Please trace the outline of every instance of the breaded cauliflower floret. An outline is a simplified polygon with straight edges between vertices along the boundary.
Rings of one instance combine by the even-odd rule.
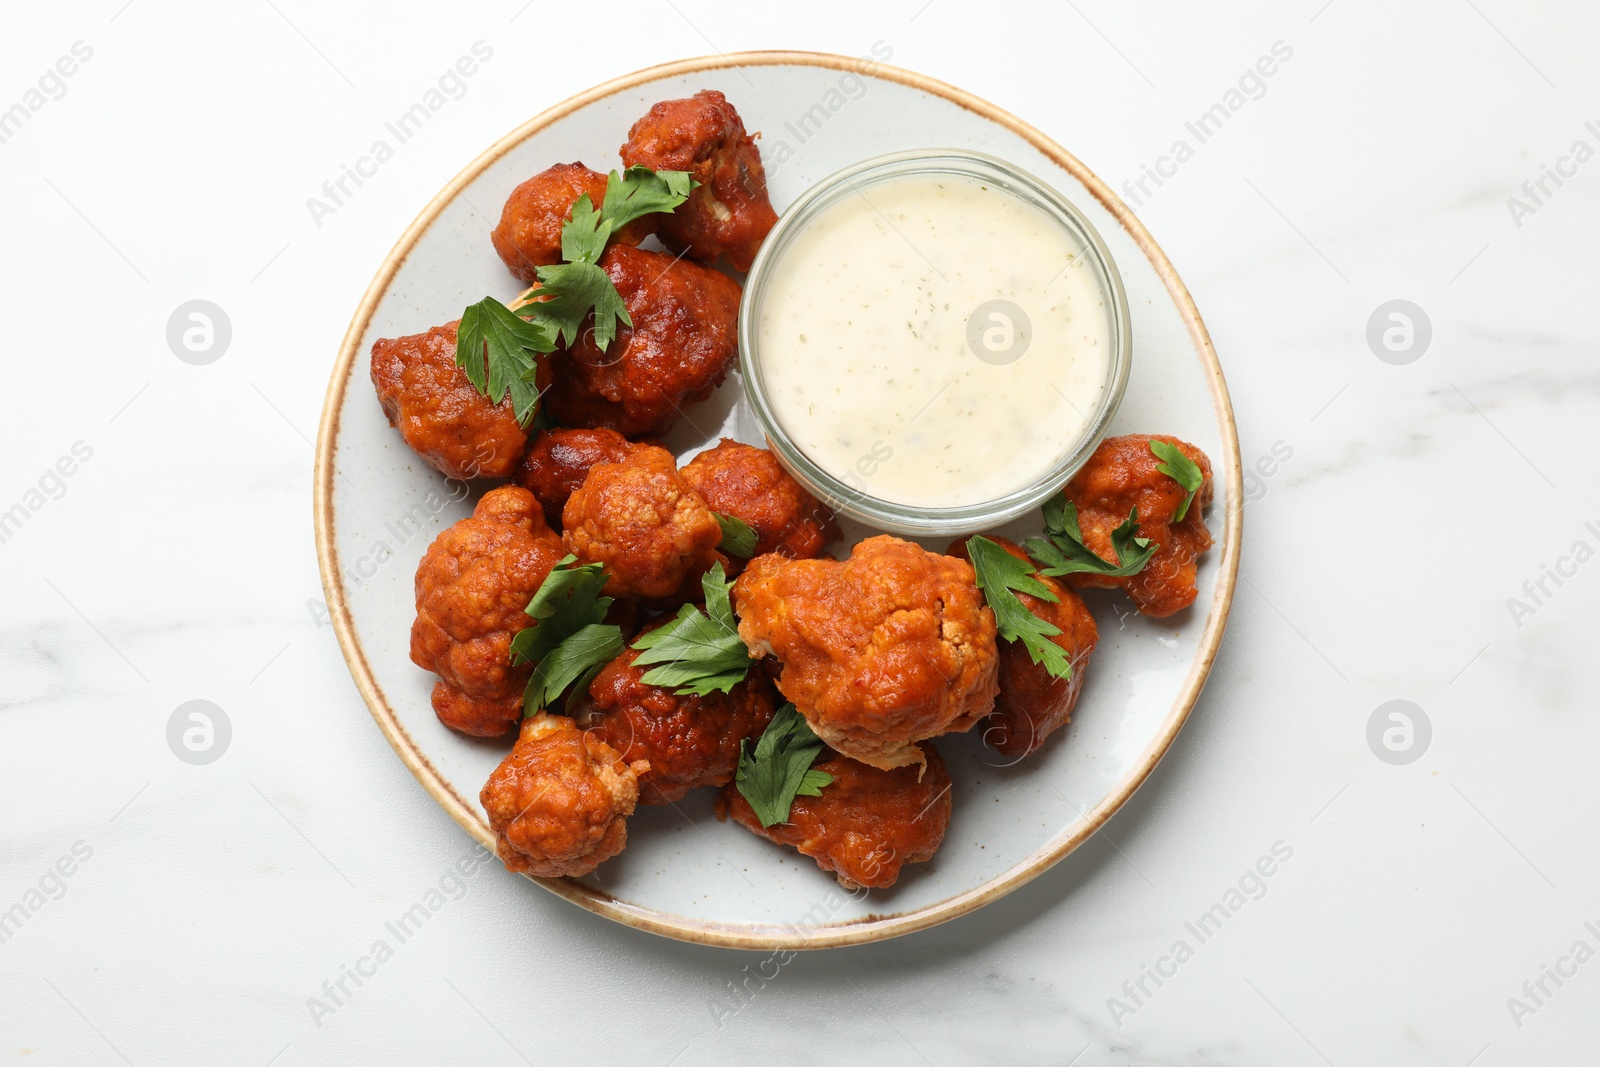
[[[516,418],[509,395],[494,405],[472,385],[464,370],[456,363],[457,323],[452,322],[420,334],[375,341],[371,353],[371,377],[385,415],[406,442],[427,464],[449,477],[462,480],[510,476],[527,447],[527,435]]]
[[[978,726],[984,741],[1001,754],[1019,759],[1037,750],[1054,731],[1066,725],[1083,687],[1086,669],[1098,638],[1098,627],[1081,598],[1056,578],[1032,575],[1059,598],[1055,604],[1022,592],[1016,594],[1023,607],[1062,632],[1049,639],[1064,651],[1073,669],[1069,678],[1056,678],[1042,665],[1036,664],[1021,641],[999,641],[999,690],[993,712]],[[1004,538],[990,538],[1011,555],[1033,566],[1022,547]],[[965,560],[969,558],[965,539],[950,546],[950,554]]]
[[[562,262],[562,230],[576,201],[587,193],[593,208],[602,207],[608,177],[577,162],[553,166],[518,185],[505,203],[500,221],[491,234],[492,244],[512,275],[529,284],[537,282],[537,268]],[[635,246],[652,232],[660,216],[651,214],[636,220],[611,237],[611,241]]]
[[[542,713],[526,720],[511,752],[493,772],[480,793],[480,802],[497,837],[497,852],[509,870],[541,877],[579,876],[593,871],[600,863],[620,852],[626,843],[626,818],[634,812],[638,796],[637,773],[647,767],[641,762],[629,765],[603,740],[579,730],[570,718]]]
[[[1105,439],[1064,489],[1066,497],[1076,505],[1084,544],[1105,559],[1112,561],[1111,532],[1126,520],[1132,507],[1139,510],[1139,535],[1162,546],[1136,576],[1111,578],[1081,572],[1065,578],[1074,587],[1119,587],[1125,589],[1143,615],[1167,617],[1191,605],[1197,597],[1197,561],[1214,543],[1202,514],[1212,501],[1214,488],[1209,458],[1198,448],[1171,436],[1138,434]],[[1175,446],[1199,467],[1205,479],[1181,523],[1169,523],[1187,493],[1174,479],[1156,469],[1162,461],[1150,451],[1150,441],[1162,441]]]
[[[553,529],[561,528],[562,514],[567,499],[584,481],[590,468],[599,462],[618,462],[639,447],[614,431],[606,429],[558,428],[542,431],[536,436],[514,475],[515,483],[533,492],[543,507],[546,520]]]
[[[672,454],[659,447],[641,446],[617,463],[598,463],[591,468],[583,484],[569,497],[563,513],[564,540],[568,550],[583,563],[603,563],[609,579],[605,590],[611,596],[670,597],[694,582],[712,566],[722,528],[702,498],[681,479]]]
[[[588,706],[576,716],[581,725],[621,753],[623,758],[648,760],[649,770],[638,775],[641,801],[649,805],[676,801],[693,788],[724,785],[733,779],[743,740],[758,737],[770,722],[776,707],[776,692],[766,671],[758,665],[728,693],[714,692],[704,696],[682,695],[641,680],[650,668],[634,665],[640,653],[630,647],[600,671],[588,690]]]
[[[965,730],[992,710],[997,686],[996,621],[977,588],[971,564],[887,535],[858,543],[847,562],[826,559],[793,561],[774,554],[753,559],[733,590],[741,635],[752,656],[775,655],[783,666],[777,685],[822,740],[843,754],[883,770],[922,761],[915,742],[948,732]]]
[[[415,581],[417,617],[412,626],[410,652],[413,663],[440,676],[433,693],[433,708],[445,726],[474,736],[497,737],[506,734],[522,716],[522,695],[531,667],[511,664],[510,645],[514,635],[533,622],[523,609],[565,551],[559,537],[550,531],[531,492],[507,485],[484,495],[471,517],[458,521],[435,540],[419,563]]]
[[[660,222],[660,236],[668,247],[708,263],[724,255],[737,270],[748,271],[756,252],[778,217],[770,204],[759,147],[747,132],[737,111],[719,91],[703,90],[690,97],[659,102],[630,129],[628,141],[620,149],[625,165],[686,171],[699,183],[687,201]]]
[[[697,491],[715,511],[742,519],[758,537],[754,556],[774,552],[799,560],[820,556],[828,544],[842,536],[834,514],[783,468],[771,451],[723,438],[718,445],[697,455],[681,469],[684,480]]]
[[[814,859],[823,870],[835,873],[841,886],[850,891],[861,886],[878,889],[888,888],[896,882],[904,865],[929,860],[941,844],[952,814],[951,781],[939,753],[930,743],[918,745],[923,764],[883,771],[827,750],[812,767],[833,776],[833,782],[821,788],[819,796],[796,795],[787,821],[763,829],[753,810],[734,784],[726,787],[719,798],[718,816],[730,815],[747,829],[778,844],[787,845]]]
[[[742,290],[740,284],[718,271],[661,253],[623,246],[608,247],[599,263],[623,299],[633,325],[619,324],[615,339],[603,351],[587,329],[570,349],[552,357],[553,385],[546,398],[557,421],[563,425],[612,429],[628,437],[659,436],[671,429],[685,406],[707,399],[723,380],[737,356],[737,319]]]

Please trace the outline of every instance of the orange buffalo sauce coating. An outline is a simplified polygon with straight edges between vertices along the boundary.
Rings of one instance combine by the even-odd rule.
[[[1110,534],[1127,519],[1131,508],[1138,507],[1138,534],[1162,546],[1137,575],[1113,578],[1083,573],[1070,574],[1065,580],[1074,587],[1113,587],[1125,589],[1142,614],[1164,618],[1191,605],[1197,597],[1197,561],[1214,543],[1202,515],[1212,500],[1214,489],[1209,459],[1199,448],[1167,435],[1136,434],[1105,439],[1063,491],[1076,506],[1084,544],[1104,559],[1114,560]],[[1188,494],[1176,481],[1156,468],[1162,461],[1149,450],[1152,439],[1172,444],[1200,468],[1204,480],[1181,523],[1169,522]]]
[[[763,829],[750,806],[734,785],[726,786],[719,798],[719,817],[729,816],[752,832],[813,858],[823,870],[835,873],[843,888],[887,888],[895,884],[905,864],[928,861],[940,845],[952,816],[951,782],[942,760],[931,744],[921,744],[923,765],[881,771],[828,750],[812,767],[834,776],[833,782],[820,790],[820,796],[796,796],[787,821]]]
[[[431,699],[439,720],[452,729],[474,736],[499,737],[510,731],[522,717],[522,694],[532,668],[510,662],[513,636],[534,622],[523,610],[565,551],[560,538],[548,529],[534,495],[515,486],[504,486],[485,494],[472,514],[440,534],[421,559],[415,578],[416,618],[411,629],[410,656],[415,664],[440,676]]]
[[[724,438],[714,447],[698,454],[681,469],[682,476],[717,512],[739,518],[749,526],[758,538],[753,556],[774,552],[796,559],[814,558],[842,535],[833,512],[794,479],[770,451]]]
[[[582,485],[569,497],[563,512],[564,542],[581,563],[602,563],[608,576],[606,591],[611,596],[670,597],[699,579],[714,564],[722,528],[701,497],[681,479],[671,453],[655,446],[639,446],[617,463],[599,463],[591,467]]]
[[[1073,670],[1068,678],[1055,677],[1042,665],[1034,663],[1026,647],[1019,641],[999,641],[998,693],[993,712],[978,725],[983,741],[1005,756],[1020,758],[1037,750],[1054,731],[1066,725],[1084,685],[1084,673],[1098,639],[1098,627],[1083,601],[1058,579],[1033,575],[1058,598],[1055,604],[1023,592],[1015,593],[1023,607],[1062,632],[1049,639],[1065,652]],[[1014,558],[1031,563],[1026,552],[1017,544],[1001,537],[990,537]],[[949,554],[964,559],[969,558],[965,539],[952,543]]]
[[[537,268],[562,262],[562,229],[571,216],[571,208],[581,196],[588,195],[592,206],[597,209],[603,205],[608,176],[592,170],[580,163],[555,164],[517,186],[504,205],[500,221],[491,234],[491,240],[499,256],[514,276],[531,285],[537,281]],[[652,214],[636,219],[609,239],[620,244],[636,245],[653,231],[660,216]]]
[[[970,727],[992,710],[997,689],[996,622],[976,585],[971,564],[893,537],[877,536],[857,544],[848,560],[791,560],[775,554],[753,559],[733,590],[740,634],[753,656],[775,655],[782,666],[777,685],[823,741],[851,758],[885,769],[921,762],[923,750],[914,742]]]
[[[647,767],[642,761],[631,765],[596,736],[583,732],[567,717],[543,714],[525,720],[514,748],[490,776],[479,797],[497,839],[497,852],[509,870],[545,878],[584,875],[622,850],[626,841],[626,818],[634,811],[638,796],[637,773]]]
[[[702,90],[691,97],[658,102],[633,126],[620,152],[626,166],[643,165],[652,170],[686,170],[699,185],[672,214],[661,216],[660,235],[668,247],[709,263],[724,255],[737,270],[748,271],[758,248],[778,218],[769,200],[760,152],[734,107],[720,91]]]
[[[777,694],[765,669],[754,665],[747,678],[727,693],[713,692],[704,696],[682,694],[642,681],[649,668],[634,665],[640,653],[630,647],[600,671],[588,689],[588,706],[577,714],[580,724],[619,752],[625,760],[647,760],[650,769],[639,775],[640,798],[646,804],[673,803],[693,788],[724,785],[734,778],[743,741],[759,737],[774,715]],[[646,628],[646,632],[662,624],[664,619]]]
[[[737,356],[737,319],[742,287],[721,272],[670,255],[623,246],[608,247],[599,263],[622,297],[633,326],[620,324],[613,343],[601,350],[587,329],[570,349],[552,356],[553,386],[545,398],[556,421],[565,426],[609,428],[629,437],[666,434],[687,405],[707,399],[725,377]]]
[[[463,369],[456,363],[457,323],[452,322],[420,334],[375,341],[371,353],[371,376],[380,404],[391,425],[398,429],[404,441],[433,468],[452,478],[464,480],[511,475],[527,447],[527,436],[517,419],[509,396],[494,404],[474,387]],[[547,362],[541,361],[541,386],[549,383]]]
[[[556,428],[539,432],[515,472],[514,482],[534,493],[542,506],[547,521],[553,529],[561,529],[563,508],[570,496],[583,482],[593,465],[603,462],[618,462],[639,447],[614,431],[605,429]]]

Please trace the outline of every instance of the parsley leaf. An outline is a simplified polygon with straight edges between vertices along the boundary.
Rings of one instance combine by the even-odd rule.
[[[749,559],[754,555],[758,539],[754,530],[746,523],[736,516],[713,512],[722,530],[722,538],[718,548],[724,552],[742,559]]]
[[[604,218],[611,223],[613,233],[643,215],[660,212],[670,212],[686,201],[692,189],[698,185],[686,171],[653,171],[643,166],[632,166],[623,174],[613,171],[609,173],[602,212]]]
[[[757,743],[753,755],[746,750],[746,742],[741,742],[740,758],[736,774],[736,787],[748,802],[763,828],[788,820],[793,801],[797,795],[820,796],[822,788],[834,782],[833,776],[810,767],[825,747],[792,704],[785,704],[777,712]]]
[[[632,647],[643,651],[634,664],[644,666],[657,665],[641,677],[645,683],[671,689],[677,693],[704,696],[714,691],[728,692],[745,679],[752,662],[747,649],[738,634],[729,592],[734,583],[727,580],[720,561],[701,579],[706,598],[704,613],[696,604],[685,604],[672,621],[638,638]]]
[[[562,257],[569,263],[597,263],[614,229],[612,222],[600,211],[595,209],[587,193],[580,196],[570,210],[569,219],[562,227]]]
[[[622,174],[610,171],[604,202],[598,211],[586,193],[577,199],[562,230],[562,254],[566,262],[537,268],[538,284],[521,295],[522,304],[514,313],[490,296],[466,309],[460,319],[456,359],[478,391],[497,404],[509,390],[519,423],[526,429],[533,420],[537,399],[535,353],[553,352],[560,343],[569,347],[577,343],[587,319],[594,314],[594,343],[603,351],[615,340],[619,323],[633,326],[620,293],[598,264],[612,235],[624,225],[646,214],[671,211],[684,202],[697,184],[683,171],[655,171],[636,165]]]
[[[524,429],[531,423],[540,393],[534,382],[537,372],[537,355],[556,349],[556,333],[550,325],[539,321],[529,322],[491,296],[463,310],[458,327],[456,362],[463,368],[474,387],[493,403],[499,403],[510,392],[516,417]]]
[[[600,595],[606,581],[601,563],[576,566],[576,558],[569,554],[556,564],[524,610],[537,621],[514,636],[511,647],[513,662],[528,662],[536,665],[523,694],[525,714],[532,715],[544,709],[583,675],[591,679],[604,664],[621,653],[624,644],[620,627],[602,623],[614,599]]]
[[[619,322],[632,327],[632,321],[622,297],[605,271],[593,262],[582,260],[537,268],[541,285],[527,295],[536,299],[520,308],[516,314],[528,317],[569,347],[577,343],[586,321],[592,311],[594,318],[593,342],[603,352],[615,339]]]
[[[1071,678],[1072,667],[1065,650],[1049,639],[1060,634],[1060,629],[1030,612],[1015,594],[1021,592],[1049,602],[1059,602],[1059,598],[1036,577],[1030,564],[1013,556],[993,540],[979,536],[968,539],[967,548],[976,576],[977,584],[996,617],[1000,637],[1009,641],[1021,641],[1035,664],[1043,666],[1055,678]]]
[[[1202,470],[1176,446],[1164,441],[1152,439],[1149,443],[1150,451],[1163,462],[1157,466],[1157,470],[1175,480],[1188,493],[1183,502],[1175,511],[1170,521],[1174,523],[1181,522],[1185,517],[1192,502],[1204,479]]]
[[[1047,538],[1029,538],[1023,544],[1035,562],[1041,565],[1040,575],[1056,577],[1077,573],[1091,573],[1109,577],[1126,577],[1139,573],[1161,546],[1148,539],[1137,536],[1138,520],[1137,508],[1132,509],[1128,519],[1112,532],[1111,543],[1117,562],[1108,562],[1089,549],[1083,542],[1075,505],[1063,495],[1043,506]]]
[[[537,714],[570,688],[585,689],[603,667],[622,652],[625,644],[621,628],[617,625],[596,623],[585,626],[567,638],[536,666],[524,694],[525,714]]]
[[[615,340],[619,323],[633,326],[624,301],[598,263],[612,235],[628,223],[649,213],[669,212],[685,201],[695,184],[686,171],[655,172],[641,166],[629,168],[626,173],[610,172],[603,204],[597,211],[587,194],[578,197],[562,230],[562,252],[565,263],[538,267],[538,286],[525,294],[531,301],[518,310],[518,314],[543,324],[567,346],[576,344],[590,313],[594,314],[593,340],[598,349],[605,350]]]
[[[522,661],[537,663],[564,640],[586,625],[602,622],[614,600],[600,594],[606,582],[602,563],[576,565],[576,556],[569,554],[558,561],[524,609],[537,623],[518,632],[511,643],[512,653]]]

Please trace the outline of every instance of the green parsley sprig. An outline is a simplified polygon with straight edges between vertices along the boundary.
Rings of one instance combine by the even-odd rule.
[[[741,559],[749,559],[754,555],[758,540],[756,532],[746,523],[736,516],[713,512],[722,530],[722,539],[718,546],[721,551]]]
[[[1071,678],[1072,665],[1065,651],[1050,639],[1061,634],[1061,629],[1030,612],[1015,594],[1021,592],[1051,603],[1059,603],[1059,598],[1036,577],[1030,564],[1013,556],[997,543],[985,537],[975,536],[967,541],[967,550],[975,572],[977,584],[996,617],[1000,638],[1010,641],[1021,641],[1035,664],[1043,666],[1055,678]]]
[[[523,293],[514,312],[492,296],[466,308],[458,330],[456,361],[465,369],[473,385],[493,403],[499,403],[509,391],[520,425],[530,426],[539,395],[535,383],[538,356],[576,343],[590,314],[594,315],[594,342],[603,350],[614,341],[619,323],[632,326],[623,298],[598,263],[611,237],[625,225],[646,214],[671,211],[684,202],[696,184],[685,171],[659,171],[635,165],[624,173],[610,172],[602,206],[597,210],[586,193],[577,199],[562,230],[563,263],[537,267],[538,284]]]
[[[1175,511],[1170,521],[1175,524],[1183,520],[1204,480],[1202,470],[1176,446],[1164,441],[1153,439],[1149,442],[1150,451],[1163,462],[1157,465],[1157,470],[1176,481],[1187,493],[1185,499]]]
[[[632,326],[625,304],[608,275],[597,265],[611,237],[629,223],[647,214],[672,211],[686,200],[696,184],[686,171],[655,171],[636,165],[622,174],[610,172],[601,208],[596,209],[586,192],[576,200],[562,231],[562,252],[565,263],[537,267],[538,284],[523,295],[525,302],[516,313],[552,328],[566,346],[576,344],[589,313],[594,314],[594,342],[602,351],[614,341],[619,323]]]
[[[555,350],[555,334],[548,324],[521,318],[503,303],[490,296],[462,311],[458,329],[456,361],[465,371],[472,384],[493,403],[498,404],[510,391],[516,418],[525,430],[530,425],[541,394],[535,383],[537,375],[537,355]]]
[[[621,627],[603,621],[614,599],[600,595],[606,581],[601,563],[576,565],[576,557],[569,554],[556,564],[524,610],[536,623],[516,633],[511,646],[513,661],[535,664],[524,693],[524,714],[530,716],[544,710],[571,687],[586,688],[602,667],[622,652],[624,644]]]
[[[736,776],[736,787],[750,805],[763,828],[788,821],[795,796],[821,796],[821,789],[835,781],[833,776],[811,767],[825,746],[792,704],[786,704],[776,712],[751,754],[743,741]]]
[[[1028,538],[1023,545],[1034,561],[1040,565],[1040,575],[1056,577],[1077,573],[1089,573],[1110,577],[1126,577],[1139,573],[1161,545],[1138,535],[1138,508],[1132,509],[1127,520],[1112,532],[1111,543],[1116,562],[1107,562],[1084,544],[1075,505],[1063,495],[1046,503],[1043,509],[1046,538]]]
[[[720,561],[701,579],[705,597],[705,610],[694,604],[685,604],[672,621],[638,638],[632,647],[643,651],[634,662],[640,666],[656,665],[641,677],[645,683],[671,689],[677,693],[704,696],[714,691],[728,692],[747,677],[752,661],[738,633],[729,593],[734,583],[728,580]]]

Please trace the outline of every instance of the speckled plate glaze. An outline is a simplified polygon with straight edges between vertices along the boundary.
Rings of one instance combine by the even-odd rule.
[[[713,790],[700,790],[675,806],[641,807],[629,822],[629,847],[586,879],[542,880],[544,887],[587,909],[642,930],[693,942],[754,949],[833,947],[893,937],[947,921],[998,899],[1059,861],[1094,833],[1141,784],[1168,748],[1194,705],[1223,636],[1238,567],[1242,510],[1237,434],[1223,376],[1198,311],[1174,269],[1145,229],[1103,182],[1046,135],[982,99],[919,74],[842,56],[764,51],[689,60],[648,69],[594,88],[535,117],[474,160],[420,213],[381,266],[357,310],[337,356],[320,426],[314,486],[315,527],[321,574],[337,635],[355,681],[384,736],[427,791],[478,841],[492,843],[477,794],[508,746],[462,738],[439,725],[428,702],[433,679],[407,658],[414,568],[433,537],[470,511],[477,492],[445,480],[413,455],[386,422],[368,380],[368,354],[374,339],[423,331],[488,293],[511,298],[519,289],[490,246],[489,232],[513,186],[554,162],[581,160],[602,171],[614,166],[628,127],[656,101],[710,88],[722,90],[761,137],[773,204],[781,211],[811,183],[857,160],[893,151],[932,147],[970,148],[1018,163],[1077,202],[1104,237],[1123,276],[1132,311],[1134,355],[1131,383],[1112,432],[1166,432],[1199,444],[1213,459],[1217,492],[1208,520],[1219,544],[1202,562],[1197,605],[1172,620],[1141,619],[1115,594],[1090,594],[1102,634],[1074,720],[1042,750],[1014,767],[985,748],[975,733],[938,740],[954,782],[954,816],[935,860],[908,868],[892,891],[845,893],[810,861],[713,817]],[[667,442],[684,459],[724,435],[762,443],[734,374],[712,400],[691,410]]]

